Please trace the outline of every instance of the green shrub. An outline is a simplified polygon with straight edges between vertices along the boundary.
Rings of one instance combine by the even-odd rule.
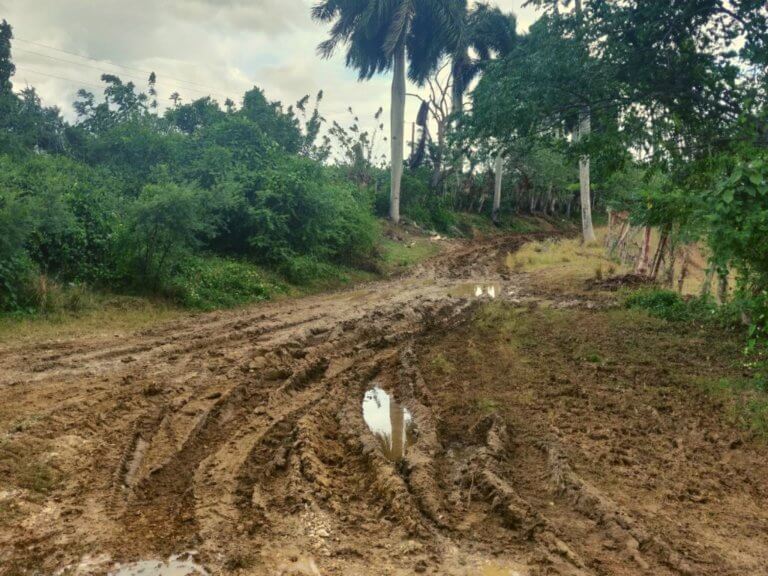
[[[0,260],[0,312],[32,312],[35,306],[33,288],[34,280],[38,272],[36,267],[26,253],[22,252],[4,260]]]
[[[625,301],[626,307],[634,309],[643,309],[653,316],[674,322],[693,321],[703,321],[722,320],[726,310],[719,309],[710,298],[699,298],[685,299],[676,292],[668,290],[651,289],[635,292],[628,296]]]
[[[177,302],[186,307],[204,310],[233,307],[252,302],[267,300],[276,292],[281,291],[282,287],[269,282],[264,277],[263,273],[254,265],[246,262],[216,257],[191,257],[184,260],[175,276],[165,286],[164,291]]]
[[[447,199],[441,196],[430,188],[429,182],[430,174],[428,170],[421,169],[414,171],[408,171],[404,172],[401,183],[401,204],[400,208],[402,216],[419,225],[437,231],[445,233],[456,225],[457,219]],[[389,212],[389,179],[384,184],[378,188],[374,201],[374,207],[376,214],[385,218]]]
[[[247,237],[251,256],[262,263],[285,267],[296,257],[305,256],[318,261],[359,267],[375,257],[375,249],[378,237],[378,227],[366,204],[359,203],[352,184],[344,184],[330,179],[321,165],[302,158],[279,156],[270,168],[249,175],[241,188],[242,199],[235,203],[241,207],[237,214],[230,214],[224,218],[234,217],[232,226],[225,224],[226,234],[238,234]]]
[[[171,183],[146,185],[140,195],[129,209],[127,226],[123,229],[122,254],[126,282],[146,290],[158,290],[168,278],[173,277],[183,260],[201,243],[201,239],[210,234],[212,227],[207,217],[203,196],[198,189]]]
[[[338,267],[325,262],[320,261],[313,257],[309,256],[297,256],[287,260],[279,269],[288,281],[296,285],[309,285],[316,281],[345,280],[344,276]]]

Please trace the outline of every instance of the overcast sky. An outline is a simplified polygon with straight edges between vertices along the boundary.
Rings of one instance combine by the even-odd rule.
[[[331,60],[322,60],[316,54],[316,47],[327,35],[327,26],[313,22],[310,17],[311,0],[98,0],[0,0],[0,19],[5,18],[14,28],[13,57],[18,69],[13,80],[16,90],[28,85],[35,86],[45,103],[58,105],[69,120],[73,119],[72,102],[79,87],[98,92],[100,74],[107,72],[135,82],[140,89],[146,89],[147,70],[157,72],[159,96],[166,101],[171,92],[178,91],[186,102],[211,93],[221,104],[227,96],[239,103],[244,91],[256,85],[264,89],[268,98],[290,104],[305,94],[324,89],[325,97],[321,110],[326,118],[346,123],[349,105],[361,119],[371,117],[381,105],[388,115],[389,77],[380,75],[367,82],[358,82],[354,71],[345,68],[341,49]],[[497,0],[498,7],[517,14],[519,31],[524,31],[537,16],[532,8],[522,8],[523,0]],[[410,97],[405,118],[413,118],[418,103]]]

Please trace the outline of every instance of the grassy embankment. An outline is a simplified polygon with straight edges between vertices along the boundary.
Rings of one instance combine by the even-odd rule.
[[[549,293],[597,298],[607,297],[616,302],[616,306],[586,313],[564,310],[553,310],[537,313],[539,328],[547,324],[570,326],[565,332],[580,331],[580,327],[590,327],[571,343],[573,359],[604,366],[619,363],[626,367],[659,364],[676,383],[706,392],[721,406],[731,421],[768,440],[768,369],[759,356],[744,354],[745,327],[737,310],[730,304],[718,305],[713,298],[699,297],[705,273],[705,259],[700,249],[694,248],[688,277],[684,283],[682,295],[655,285],[622,289],[610,294],[595,288],[598,281],[632,272],[631,268],[608,256],[603,245],[605,230],[599,229],[597,244],[583,247],[578,238],[529,243],[507,258],[507,264],[513,270],[527,272],[533,285]],[[523,328],[485,322],[484,329],[498,332],[498,338],[509,331],[518,333]],[[523,326],[535,320],[516,313],[513,320]],[[511,314],[491,307],[486,314],[501,314],[504,319]],[[532,354],[547,343],[538,341],[530,350]],[[493,405],[497,400],[483,400],[483,405]]]

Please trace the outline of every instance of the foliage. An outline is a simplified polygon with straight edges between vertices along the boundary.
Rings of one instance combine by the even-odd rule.
[[[768,287],[768,252],[764,243],[768,235],[768,154],[763,154],[739,161],[728,176],[722,180],[708,196],[711,209],[709,216],[711,241],[718,264],[725,266],[730,262],[741,272],[744,281],[755,287]]]
[[[164,281],[176,273],[185,257],[202,244],[204,239],[211,235],[213,231],[205,210],[203,199],[199,189],[169,183],[147,185],[128,210],[126,227],[121,231],[122,256],[128,277],[140,286],[154,290],[159,289]]]
[[[379,175],[369,153],[363,160],[371,177],[359,179],[324,164],[330,153],[330,137],[321,133],[324,120],[319,110],[322,92],[311,102],[307,95],[291,107],[270,101],[257,86],[245,93],[240,108],[227,100],[224,110],[209,96],[186,104],[174,93],[174,106],[159,114],[155,74],[150,75],[147,93],[114,75],[103,75],[103,96],[80,90],[74,105],[79,121],[67,125],[56,108],[45,108],[31,87],[17,94],[12,92],[11,28],[3,22],[0,32],[0,71],[3,75],[0,102],[0,311],[27,311],[69,307],[90,288],[143,294],[162,293],[189,307],[204,308],[235,305],[250,299],[263,299],[273,292],[252,263],[259,263],[302,283],[338,276],[344,266],[372,269],[377,256],[378,228],[373,218],[371,185]]]
[[[426,169],[415,170],[403,173],[402,184],[401,201],[402,213],[413,222],[433,230],[445,233],[449,232],[456,224],[456,218],[448,198],[436,194],[429,186],[430,175]],[[387,213],[388,197],[387,193],[387,186],[380,188],[375,200],[376,213],[383,216]]]
[[[183,261],[179,271],[167,284],[165,291],[173,300],[186,307],[204,310],[232,307],[269,298],[281,288],[267,281],[262,271],[252,264],[242,261],[213,257],[188,257]]]
[[[629,308],[646,310],[650,315],[673,322],[706,322],[733,323],[734,320],[728,311],[719,308],[711,299],[706,297],[686,299],[676,292],[662,289],[651,289],[634,292],[625,299],[625,306]]]

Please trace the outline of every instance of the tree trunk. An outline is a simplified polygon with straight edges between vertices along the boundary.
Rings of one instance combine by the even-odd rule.
[[[662,231],[658,247],[653,260],[651,271],[651,279],[656,280],[661,267],[661,264],[664,259],[665,249],[666,251],[669,235],[668,231],[665,227]]]
[[[729,285],[728,270],[718,270],[718,298],[721,304],[725,304],[728,299]]]
[[[463,74],[462,66],[456,61],[455,61],[452,69],[453,81],[451,88],[451,113],[455,116],[462,112],[463,108],[463,96],[464,90],[462,84],[461,77]]]
[[[648,261],[650,249],[651,231],[651,226],[645,226],[644,234],[640,252],[635,270],[635,274],[642,274],[646,275],[648,272]]]
[[[715,270],[715,266],[714,263],[710,262],[705,274],[701,289],[701,296],[706,297],[710,295],[711,293],[712,282]]]
[[[664,284],[667,288],[672,289],[674,285],[675,268],[677,255],[677,249],[672,245],[670,245],[668,252],[669,257],[666,266],[664,277]]]
[[[582,155],[579,161],[580,196],[581,206],[581,217],[584,243],[590,243],[596,240],[592,222],[591,207],[590,172],[590,159],[588,155]],[[590,134],[591,130],[591,115],[588,107],[583,107],[579,113],[579,122],[578,137],[579,141]]]
[[[396,46],[393,58],[393,75],[391,93],[391,176],[390,197],[390,219],[396,224],[400,222],[400,191],[403,169],[404,135],[404,117],[406,92],[405,69],[405,42],[402,38]]]
[[[618,247],[619,251],[619,260],[623,265],[627,265],[631,259],[630,252],[630,247],[639,230],[639,227],[632,227],[631,224],[627,230],[627,234],[623,241],[619,243]]]
[[[622,225],[621,229],[617,236],[615,241],[609,246],[609,255],[612,257],[616,250],[622,248],[625,242],[631,227],[629,220],[627,219]]]
[[[681,259],[682,257],[680,272],[677,284],[677,289],[678,293],[682,294],[684,286],[684,284],[689,272],[689,247],[684,245],[681,250],[682,252]]]
[[[503,173],[503,158],[501,152],[499,152],[496,157],[495,162],[495,170],[494,193],[493,201],[492,220],[495,224],[499,224],[499,217],[501,197]]]
[[[437,120],[437,150],[433,160],[434,166],[431,181],[431,186],[435,191],[440,184],[442,179],[442,165],[445,127],[443,121]]]

